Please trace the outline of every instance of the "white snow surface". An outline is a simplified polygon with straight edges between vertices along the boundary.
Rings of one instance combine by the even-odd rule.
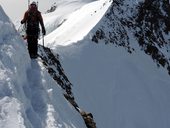
[[[101,42],[97,44],[90,42],[91,35],[98,27],[93,28],[100,20],[110,5],[109,0],[103,0],[83,2],[82,0],[74,2],[70,0],[66,2],[61,3],[55,12],[43,15],[47,31],[45,38],[45,46],[52,48],[54,53],[58,53],[61,57],[63,67],[69,79],[73,84],[73,92],[77,102],[82,109],[92,113],[97,124],[97,128],[170,128],[170,77],[165,69],[157,67],[151,58],[139,50],[131,54],[127,53],[124,49],[116,47],[112,45],[105,45]],[[12,128],[10,127],[20,128],[86,128],[80,116],[63,97],[62,92],[58,86],[54,82],[48,74],[42,64],[39,60],[30,60],[26,49],[25,42],[20,38],[9,19],[0,8],[0,39],[0,123],[0,127],[5,128]],[[131,41],[136,44],[135,39]]]
[[[62,56],[64,68],[70,80],[74,86],[73,88],[76,99],[81,107],[88,111],[93,113],[98,128],[164,128],[170,128],[170,77],[165,69],[161,68],[158,68],[151,58],[142,52],[141,52],[139,47],[135,44],[138,44],[130,32],[128,34],[132,43],[131,45],[136,48],[136,52],[132,54],[127,53],[124,49],[119,48],[112,45],[104,45],[102,41],[98,44],[92,43],[90,39],[92,34],[102,22],[97,23],[110,5],[110,2],[106,0],[101,0],[87,4],[78,10],[69,15],[69,17],[64,24],[45,37],[46,43],[45,45],[51,48],[54,52],[58,53]],[[138,5],[138,0],[134,2]],[[96,27],[92,29],[96,24],[98,23]]]
[[[64,48],[60,48],[61,52],[63,55],[63,61],[64,67],[70,79],[73,83],[74,87],[74,92],[76,99],[81,107],[93,113],[96,122],[99,128],[113,128],[111,127],[120,128],[144,128],[142,127],[151,128],[161,128],[159,127],[168,128],[170,125],[170,79],[167,73],[164,69],[158,69],[156,65],[154,65],[152,60],[144,54],[142,53],[129,54],[125,51],[120,48],[116,48],[111,45],[107,46],[103,44],[94,44],[87,40],[87,41],[82,42],[86,44],[77,44]]]
[[[84,2],[80,2],[79,0],[78,4],[75,0],[72,4],[72,1],[67,4],[62,5],[64,4],[59,5],[59,6],[55,12],[44,15],[45,24],[47,31],[47,33],[49,33],[45,38],[45,40],[48,40],[47,45],[48,46],[52,48],[53,47],[57,47],[55,46],[60,45],[64,46],[74,43],[72,42],[76,43],[78,40],[82,40],[89,32],[99,21],[103,16],[106,11],[110,5],[111,1],[110,3],[109,0],[97,0],[99,1],[89,2],[90,3]]]
[[[67,102],[63,96],[62,91],[59,87],[49,75],[46,70],[43,66],[40,60],[30,60],[26,47],[26,43],[21,39],[20,35],[16,31],[14,26],[4,12],[0,6],[0,68],[0,124],[0,128],[84,128],[86,127],[79,113]]]

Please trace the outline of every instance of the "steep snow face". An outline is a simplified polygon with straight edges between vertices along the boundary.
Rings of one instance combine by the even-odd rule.
[[[105,106],[107,103],[107,108],[104,107],[103,111],[109,110],[114,110],[111,112],[105,112],[113,114],[106,122],[106,124],[111,124],[107,127],[114,127],[119,128],[126,127],[130,128],[141,127],[155,127],[157,128],[162,127],[166,128],[170,127],[169,119],[170,115],[166,113],[170,112],[169,105],[169,90],[169,61],[170,56],[169,51],[170,32],[169,21],[169,3],[164,1],[157,0],[153,1],[141,1],[115,0],[108,11],[105,16],[91,32],[96,34],[91,39],[97,43],[101,43],[96,49],[103,47],[102,50],[97,52],[99,57],[94,56],[94,58],[98,63],[92,68],[88,68],[90,76],[91,81],[95,81],[96,85],[95,87],[98,94],[97,97],[102,100],[102,97],[104,95],[110,100],[100,103]],[[129,56],[125,55],[127,53],[120,52],[116,53],[117,49],[113,48],[112,53],[108,53],[111,45],[104,47],[102,43],[112,44],[117,47],[119,47],[119,52],[123,46],[129,53],[133,53]],[[101,88],[102,85],[109,89],[103,94],[102,92],[98,93],[98,88]],[[92,72],[101,72],[102,75],[96,79],[91,79],[98,75]],[[85,58],[84,53],[86,52],[82,52],[79,58]],[[160,65],[165,69],[156,67],[155,61],[159,67]],[[83,91],[85,90],[85,86],[89,85],[87,82],[83,87]],[[97,54],[94,49],[92,54]],[[107,53],[105,47],[109,47]],[[85,60],[82,62],[89,62],[89,60]],[[100,108],[100,113],[104,114]],[[100,119],[99,123],[104,126],[101,122]],[[98,61],[98,57],[102,61]],[[101,66],[99,69],[95,67]],[[101,71],[101,67],[105,68]],[[92,85],[88,88],[93,88]],[[109,104],[110,109],[107,109]],[[151,56],[150,59],[147,55]],[[101,59],[105,56],[104,60]],[[153,58],[154,62],[151,62]],[[103,77],[107,75],[107,78]],[[102,81],[97,83],[96,81]],[[78,87],[79,90],[82,87]],[[91,56],[87,57],[91,58]]]
[[[170,21],[169,23],[170,15],[170,6],[168,2],[168,1],[157,0],[153,1],[149,0],[145,1],[138,1],[134,2],[134,1],[129,2],[128,0],[114,0],[110,9],[105,16],[102,21],[102,26],[100,23],[98,29],[93,32],[97,33],[93,37],[93,41],[97,42],[101,39],[102,39],[107,43],[111,43],[117,46],[119,46],[123,47],[129,51],[130,53],[138,49],[137,47],[139,46],[141,50],[142,50],[147,54],[151,56],[152,58],[157,64],[159,66],[165,67],[168,71],[169,75],[170,73],[170,64],[169,60],[170,56],[169,57],[170,45],[169,46],[170,38]],[[137,43],[132,43],[135,41]]]
[[[47,72],[45,68],[43,68],[42,63],[38,60],[30,60],[26,47],[26,43],[22,40],[20,36],[15,29],[13,25],[0,6],[0,68],[0,127],[3,128],[13,128],[11,127],[20,128],[60,128],[58,127],[67,128],[86,128],[84,122],[80,116],[64,98],[61,90],[55,82],[51,78]]]
[[[120,128],[130,128],[151,127],[158,128],[162,127],[166,128],[170,127],[170,78],[165,69],[161,68],[158,69],[157,67],[150,58],[141,52],[133,54],[129,54],[123,49],[115,47],[111,45],[97,44],[97,45],[93,43],[88,39],[75,44],[65,47],[58,48],[62,52],[64,68],[67,73],[70,80],[73,84],[73,91],[79,106],[83,108],[87,111],[92,112],[98,128],[113,128],[111,127]]]
[[[27,51],[24,43],[15,29],[13,25],[5,14],[1,7],[0,8],[0,38],[0,55],[1,61],[0,59],[1,75],[1,83],[2,89],[0,92],[2,97],[3,96],[8,94],[10,97],[15,91],[11,89],[13,88],[12,87],[22,84],[26,81],[26,74],[24,74],[28,68],[29,67],[29,63],[28,59],[24,60],[23,58],[28,58],[28,55],[26,51]],[[21,82],[19,79],[16,78],[21,78]]]
[[[17,127],[15,128],[21,127],[25,127],[24,122],[28,123],[28,119],[24,121],[24,119],[23,107],[22,102],[25,103],[27,102],[23,100],[24,96],[23,93],[22,86],[27,84],[27,77],[26,72],[29,67],[28,54],[24,51],[27,51],[23,41],[21,39],[16,30],[15,30],[13,25],[5,14],[1,7],[0,8],[0,59],[0,77],[1,75],[0,82],[0,107],[1,105],[0,114],[1,117],[0,122],[0,127],[8,128],[13,127]],[[25,59],[22,58],[27,58]]]

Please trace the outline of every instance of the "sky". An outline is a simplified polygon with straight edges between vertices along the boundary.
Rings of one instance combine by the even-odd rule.
[[[28,6],[28,0],[0,0],[0,4],[3,8],[12,21],[14,21],[22,19],[25,11],[27,10]],[[57,0],[34,0],[39,2],[39,9],[41,12],[45,12],[46,10],[50,8],[50,6]],[[29,0],[31,1],[33,0]]]

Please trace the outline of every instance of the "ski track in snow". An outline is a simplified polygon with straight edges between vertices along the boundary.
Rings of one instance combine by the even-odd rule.
[[[31,104],[32,107],[34,111],[37,115],[34,115],[32,111],[31,113],[32,110],[28,110],[27,113],[29,119],[31,123],[34,127],[36,126],[37,128],[41,128],[44,126],[40,123],[43,122],[45,122],[45,118],[47,111],[47,105],[46,107],[47,101],[45,101],[45,97],[44,97],[46,93],[44,91],[46,90],[43,87],[41,75],[41,68],[37,61],[36,60],[32,60],[31,63],[31,68],[32,69],[28,70],[28,75],[29,87],[30,88],[25,90],[25,94],[30,98]],[[35,119],[31,117],[35,117],[36,116],[38,117]],[[37,120],[38,119],[40,120]]]

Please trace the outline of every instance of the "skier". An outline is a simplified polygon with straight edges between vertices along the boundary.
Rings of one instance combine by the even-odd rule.
[[[37,58],[38,56],[37,51],[38,53],[38,38],[40,30],[39,26],[39,22],[40,23],[42,30],[42,34],[45,35],[46,33],[46,31],[44,25],[42,16],[40,12],[38,11],[36,2],[32,2],[29,6],[29,9],[25,12],[24,17],[21,21],[21,24],[25,24],[26,25],[26,29],[28,48],[29,53],[31,58]]]

